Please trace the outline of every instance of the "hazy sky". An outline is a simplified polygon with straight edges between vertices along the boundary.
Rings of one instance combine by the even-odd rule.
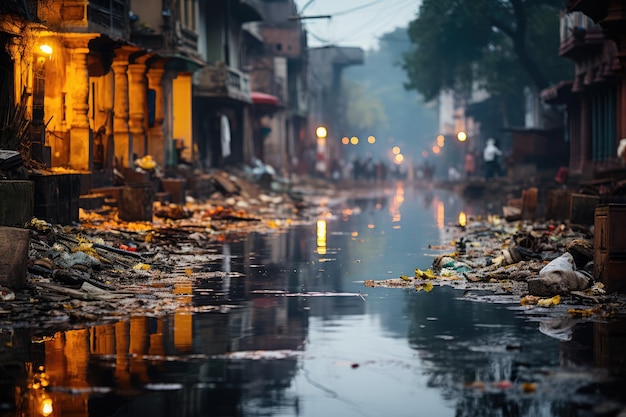
[[[359,46],[367,50],[377,47],[379,37],[388,32],[392,31],[397,27],[406,27],[409,21],[414,20],[421,0],[295,0],[299,11],[303,16],[324,15],[332,15],[332,19],[308,19],[303,21],[309,34],[308,38],[309,46],[313,47],[327,45],[350,46]]]

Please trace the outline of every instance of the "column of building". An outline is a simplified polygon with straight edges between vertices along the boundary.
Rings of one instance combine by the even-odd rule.
[[[114,155],[120,167],[128,167],[132,165],[133,159],[133,138],[129,128],[129,103],[128,80],[128,61],[130,54],[134,51],[124,48],[120,48],[115,51],[115,56],[111,65],[114,75],[114,85],[115,89],[114,104],[114,118],[113,122],[114,138]]]
[[[129,80],[129,129],[133,139],[132,152],[139,157],[142,157],[148,153],[146,130],[145,126],[147,110],[147,87],[145,56],[138,60],[128,66]]]
[[[164,99],[163,78],[165,71],[161,64],[153,64],[150,68],[147,74],[148,80],[148,88],[154,91],[155,99],[154,116],[154,120],[148,131],[148,147],[147,152],[152,155],[156,162],[161,166],[165,166],[165,146],[164,123]]]
[[[89,113],[89,78],[87,62],[87,56],[89,52],[88,43],[90,39],[89,37],[77,35],[68,35],[65,39],[65,45],[69,50],[71,58],[71,72],[68,77],[67,81],[71,102],[71,113],[69,159],[70,166],[74,169],[87,171],[92,169],[92,132],[90,128],[88,115]]]

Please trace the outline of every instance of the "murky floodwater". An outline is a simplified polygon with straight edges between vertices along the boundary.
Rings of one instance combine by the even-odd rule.
[[[596,323],[576,327],[570,341],[560,341],[538,332],[538,321],[519,318],[512,306],[464,301],[462,292],[437,286],[430,294],[407,289],[364,288],[362,280],[412,275],[415,268],[429,268],[433,254],[427,245],[439,243],[446,223],[454,221],[462,209],[472,215],[472,209],[448,193],[404,189],[398,185],[386,198],[355,200],[321,215],[316,225],[297,227],[286,233],[258,235],[218,246],[224,259],[205,265],[206,271],[228,271],[223,279],[205,278],[172,289],[183,304],[177,313],[166,318],[136,317],[126,321],[48,335],[36,329],[0,333],[1,342],[10,347],[11,356],[1,364],[0,415],[47,416],[485,416],[594,416],[593,407],[611,408],[604,395],[619,399],[625,385],[592,364],[611,365],[611,371],[624,364],[625,330],[622,324]]]

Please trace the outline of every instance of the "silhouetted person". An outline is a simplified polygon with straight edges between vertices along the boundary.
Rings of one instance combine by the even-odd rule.
[[[495,176],[493,175],[499,174],[498,157],[502,155],[502,152],[498,148],[495,143],[495,139],[489,138],[483,152],[483,157],[485,168],[485,178],[491,178]]]

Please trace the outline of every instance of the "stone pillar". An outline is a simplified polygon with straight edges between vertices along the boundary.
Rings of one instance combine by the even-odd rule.
[[[144,63],[136,63],[128,65],[129,81],[129,125],[133,140],[133,152],[140,157],[144,156],[147,152],[146,131],[144,123],[147,107],[147,96],[146,67]]]
[[[148,87],[155,91],[155,107],[154,122],[153,126],[149,128],[148,137],[148,147],[147,152],[152,155],[158,164],[163,167],[165,162],[165,152],[164,117],[164,94],[163,81],[164,69],[160,68],[151,68],[148,73]]]
[[[172,166],[174,162],[173,147],[168,145],[173,139],[173,99],[174,95],[173,90],[173,81],[176,77],[178,73],[171,71],[166,71],[163,75],[162,81],[163,91],[163,120],[162,129],[164,137],[164,164],[161,166]]]
[[[90,50],[86,47],[76,47],[71,50],[71,62],[73,69],[73,77],[69,82],[71,101],[72,99],[72,114],[70,132],[70,157],[69,161],[70,165],[73,169],[87,171],[92,169],[92,133],[90,129],[88,116],[89,110],[89,78],[87,64],[87,55]]]
[[[114,97],[114,119],[113,123],[115,158],[117,158],[120,167],[127,167],[132,166],[133,139],[129,129],[129,104],[128,81],[128,57],[130,53],[120,49],[116,54],[111,67],[114,73],[115,96]]]

